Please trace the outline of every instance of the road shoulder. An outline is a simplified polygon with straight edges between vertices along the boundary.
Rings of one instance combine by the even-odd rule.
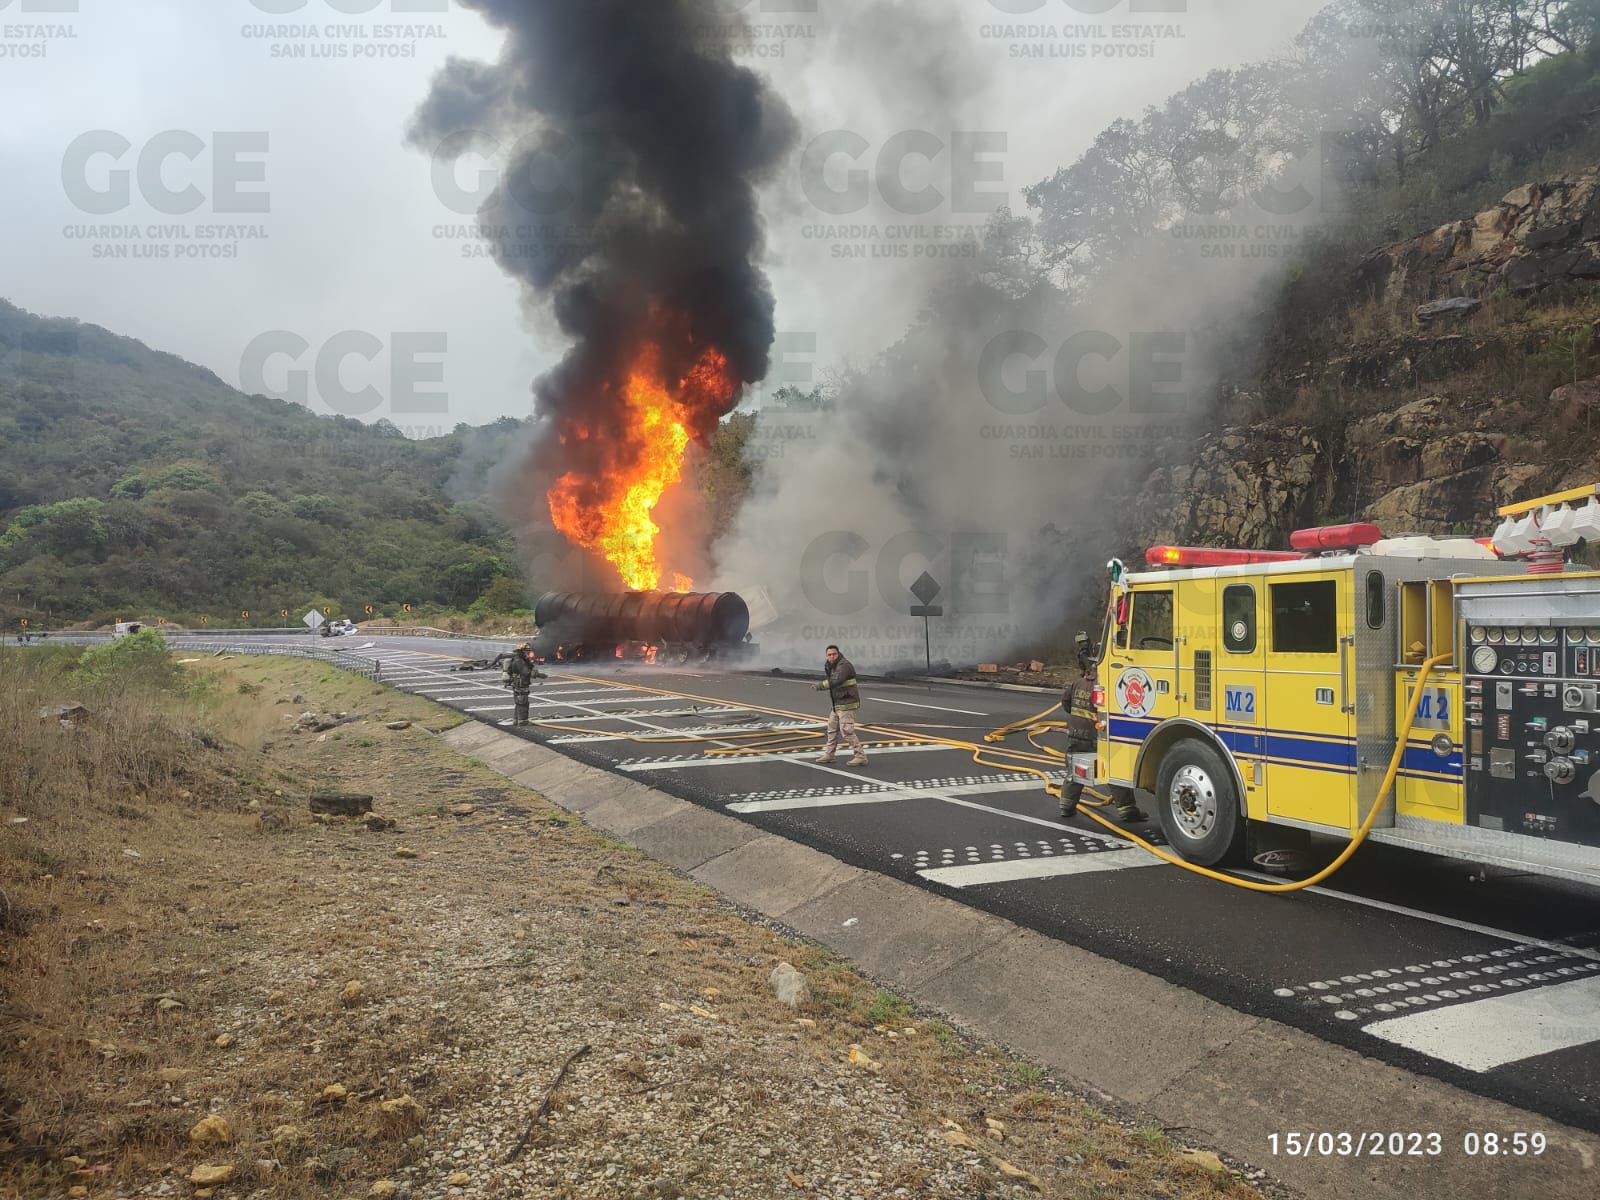
[[[821,852],[756,831],[743,822],[588,766],[507,731],[467,724],[445,736],[454,747],[516,765],[515,777],[604,832],[630,841],[741,904],[782,922],[850,959],[880,981],[942,1011],[962,1026],[1027,1055],[1078,1088],[1138,1108],[1167,1128],[1265,1166],[1286,1183],[1313,1195],[1351,1194],[1407,1200],[1423,1195],[1520,1194],[1560,1199],[1592,1196],[1600,1138],[1369,1058],[1269,1020],[1245,1015],[1150,975],[895,880],[847,866]],[[1545,1131],[1551,1148],[1538,1159],[1494,1159],[1466,1154],[1465,1135]],[[1438,1155],[1339,1154],[1338,1134],[1374,1134],[1438,1134]],[[1280,1155],[1291,1134],[1313,1135],[1310,1155]],[[1329,1154],[1315,1153],[1317,1134],[1335,1135]]]

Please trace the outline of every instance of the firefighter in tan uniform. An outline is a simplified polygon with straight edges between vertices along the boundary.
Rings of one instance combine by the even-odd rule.
[[[857,717],[860,707],[859,687],[854,667],[841,653],[838,646],[830,645],[826,648],[825,679],[813,685],[813,690],[826,690],[830,693],[831,710],[823,752],[816,762],[824,764],[835,762],[835,752],[842,737],[850,746],[853,755],[848,761],[848,766],[865,766],[867,761],[857,729]]]

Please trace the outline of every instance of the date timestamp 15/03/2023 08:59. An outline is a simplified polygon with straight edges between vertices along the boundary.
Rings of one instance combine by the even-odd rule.
[[[1446,1144],[1444,1136],[1436,1132],[1367,1131],[1317,1132],[1288,1131],[1269,1133],[1267,1140],[1271,1155],[1290,1157],[1437,1157],[1445,1152]],[[1542,1132],[1486,1132],[1470,1131],[1461,1135],[1457,1144],[1460,1151],[1470,1157],[1538,1157],[1548,1149],[1548,1137]]]

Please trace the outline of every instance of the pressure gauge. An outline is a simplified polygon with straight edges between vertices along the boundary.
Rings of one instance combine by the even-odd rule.
[[[1600,627],[1587,627],[1586,632],[1588,641],[1592,643],[1600,643]]]
[[[1539,641],[1543,644],[1549,645],[1557,642],[1559,634],[1555,628],[1550,627],[1538,630]]]
[[[1498,643],[1502,642],[1504,635],[1504,631],[1499,627],[1489,627],[1487,632],[1490,643]]]
[[[1471,642],[1480,644],[1486,641],[1487,635],[1487,631],[1485,627],[1481,626],[1472,626],[1470,633]]]
[[[1579,627],[1569,627],[1566,631],[1566,635],[1569,643],[1576,644],[1580,644],[1584,642],[1586,635],[1584,629]]]
[[[1481,645],[1473,649],[1472,658],[1473,669],[1480,674],[1489,674],[1495,671],[1498,661],[1498,654],[1491,646]]]
[[[1521,640],[1524,645],[1532,645],[1537,643],[1539,638],[1539,631],[1533,627],[1524,627],[1521,631]]]

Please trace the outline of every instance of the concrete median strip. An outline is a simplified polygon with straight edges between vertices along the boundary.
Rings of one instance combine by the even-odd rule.
[[[1367,1057],[1274,1021],[1242,1013],[1155,977],[899,880],[848,865],[819,851],[661,792],[631,778],[574,761],[547,747],[475,721],[442,735],[460,753],[475,756],[610,835],[621,837],[731,898],[825,944],[883,982],[981,1034],[1031,1056],[1062,1078],[1136,1107],[1162,1125],[1184,1129],[1267,1170],[1310,1196],[1361,1194],[1371,1200],[1416,1200],[1419,1195],[1515,1194],[1567,1200],[1593,1195],[1593,1165],[1600,1161],[1600,1138]],[[1426,1160],[1398,1157],[1274,1156],[1269,1138],[1290,1131],[1362,1131],[1367,1130],[1439,1131],[1449,1152]],[[931,869],[922,876],[955,887],[1156,863],[1149,855],[1118,849]],[[1551,1147],[1543,1157],[1496,1165],[1460,1151],[1463,1131],[1534,1129],[1546,1131]],[[1426,1162],[1425,1194],[1417,1181]],[[1397,1034],[1427,1038],[1421,1029]]]

